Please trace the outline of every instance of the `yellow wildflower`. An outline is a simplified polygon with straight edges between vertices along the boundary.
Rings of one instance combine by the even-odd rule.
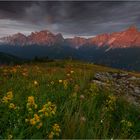
[[[103,120],[100,121],[102,125],[103,121]]]
[[[26,77],[28,76],[28,73],[24,72],[21,74]]]
[[[53,127],[53,131],[56,132],[61,132],[60,126],[58,124],[54,124]]]
[[[43,123],[41,121],[37,126],[38,130],[39,129],[42,127]]]
[[[64,80],[59,80],[59,83],[62,83],[63,81]]]
[[[75,72],[71,70],[70,73],[73,74]]]
[[[45,116],[48,117],[50,115],[46,112],[45,111]]]
[[[28,122],[32,125],[37,125],[35,124],[40,123],[38,124],[40,128],[41,126],[40,122],[41,124],[40,120],[40,116],[38,114],[34,114],[34,117],[31,119],[25,119],[25,122]]]
[[[70,75],[68,72],[67,76],[69,77]]]
[[[54,136],[59,136],[61,131],[60,126],[59,125],[55,123],[52,128],[52,131],[50,133],[48,137],[50,138],[48,139],[53,139]]]
[[[55,133],[51,131],[48,137],[49,139],[53,139],[54,134]]]
[[[107,101],[107,110],[113,111],[114,109],[114,108],[116,101],[117,98],[113,95],[109,95],[109,99]]]
[[[128,121],[127,123],[128,127],[132,127],[132,123]]]
[[[56,111],[56,106],[49,101],[47,104],[43,105],[43,108],[37,112],[40,113],[41,118],[42,117],[44,116],[48,117],[54,115]]]
[[[36,103],[34,106],[36,110],[38,106],[37,105]]]
[[[85,97],[82,93],[80,96],[81,101],[82,100],[86,99],[85,98]]]
[[[17,69],[13,67],[11,70],[11,72],[16,73],[17,71]]]
[[[47,104],[48,106],[52,104],[49,100]]]
[[[12,91],[8,91],[10,92],[7,92],[7,97],[10,101],[13,97],[13,95]]]
[[[28,111],[32,112],[32,107],[36,109],[37,109],[37,104],[35,104],[35,101],[33,96],[29,96],[28,98],[27,107]]]
[[[5,95],[2,99],[3,104],[4,103],[8,103],[8,99]]]
[[[121,123],[122,125],[129,128],[132,127],[132,123],[131,122],[126,120],[122,120]]]
[[[63,81],[64,89],[67,89],[68,85],[68,81],[66,80]]]
[[[16,108],[15,104],[11,103],[10,102],[9,108],[12,109],[16,109]]]
[[[36,86],[38,86],[38,83],[35,79],[34,84]]]
[[[112,95],[112,97],[110,94],[109,98],[111,102],[115,102],[116,101],[116,97]]]
[[[35,125],[36,123],[35,118],[31,119],[30,118],[30,123],[31,125]]]
[[[33,96],[29,96],[28,99],[29,106],[30,105],[34,105],[35,104],[34,97]]]
[[[37,123],[38,122],[40,121],[40,117],[36,114],[34,114],[34,117]]]
[[[11,99],[12,101],[13,95],[12,91],[8,91],[10,92],[7,92],[6,96],[3,97],[2,100],[3,103],[8,103]]]
[[[28,108],[28,111],[31,112],[33,111],[32,108]]]
[[[14,137],[12,135],[8,135],[8,139],[12,139]]]
[[[28,121],[29,123],[29,119],[25,119],[26,124]]]
[[[86,119],[83,115],[80,119],[81,122],[86,122]]]
[[[56,110],[52,110],[51,112],[54,116],[55,114]]]

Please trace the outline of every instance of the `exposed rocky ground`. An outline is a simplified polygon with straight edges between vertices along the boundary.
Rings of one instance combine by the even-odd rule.
[[[91,81],[97,84],[98,86],[102,88],[103,87],[111,89],[116,95],[120,96],[124,96],[128,101],[133,103],[137,105],[140,105],[140,78],[134,76],[130,74],[121,72],[116,73],[112,72],[99,72],[94,75],[94,79]]]

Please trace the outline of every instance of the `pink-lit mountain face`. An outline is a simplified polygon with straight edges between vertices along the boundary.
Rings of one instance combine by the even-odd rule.
[[[25,34],[18,33],[11,36],[1,38],[2,42],[7,44],[14,45],[22,45],[20,46],[29,45],[45,45],[49,46],[57,44],[62,43],[64,40],[63,36],[59,33],[60,34],[56,34],[56,35],[47,30],[43,30],[45,31],[35,32],[32,33],[28,36],[23,35]]]
[[[136,27],[134,26],[132,26],[127,29],[123,31],[119,32],[110,33],[106,33],[98,35],[95,37],[87,38],[89,39],[78,37],[64,39],[62,35],[60,33],[58,34],[54,34],[47,30],[42,31],[38,32],[32,33],[28,36],[26,36],[20,33],[10,36],[1,38],[2,42],[11,45],[22,45],[20,46],[29,45],[35,45],[33,44],[41,45],[45,45],[50,46],[58,44],[65,44],[75,48],[78,48],[86,45],[87,46],[93,46],[102,47],[107,46],[110,48],[121,48],[136,47],[140,47],[140,33]]]
[[[52,33],[46,30],[42,31],[33,33],[27,37],[28,39],[27,44],[31,44],[46,45],[50,46],[53,45],[58,44],[64,41],[64,39],[62,35],[61,34],[57,34],[55,35]]]
[[[19,45],[23,46],[27,44],[25,43],[29,40],[28,39],[24,34],[18,33],[16,34],[15,34],[11,36],[1,38],[2,42],[7,44],[14,45]]]
[[[131,27],[121,32],[119,32],[108,34],[102,34],[95,37],[96,38],[88,39],[91,41],[91,45],[92,43],[100,47],[104,46],[108,46],[112,48],[121,48],[136,47],[140,47],[140,33],[135,26],[131,26]]]

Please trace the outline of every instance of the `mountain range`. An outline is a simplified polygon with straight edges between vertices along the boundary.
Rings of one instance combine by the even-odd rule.
[[[19,33],[12,35],[6,37],[0,38],[0,52],[2,52],[8,54],[13,55],[19,58],[32,59],[36,57],[48,57],[51,59],[64,59],[68,58],[82,60],[98,64],[100,64],[123,69],[140,71],[140,33],[138,29],[134,26],[132,26],[120,32],[107,33],[101,34],[88,38],[80,37],[66,38],[65,39],[61,33],[55,34],[47,30],[45,30],[38,32],[34,32],[27,36],[23,34]]]
[[[108,46],[110,50],[110,48],[123,48],[136,47],[140,47],[140,33],[136,27],[134,26],[132,26],[127,29],[123,31],[119,32],[107,33],[101,34],[94,37],[88,38],[79,37],[69,38],[64,39],[64,38],[61,33],[55,34],[54,34],[47,30],[39,31],[41,32],[32,32],[30,35],[26,36],[23,34],[19,33],[6,37],[0,38],[1,42],[1,43],[5,44],[14,45],[18,45],[22,46],[29,45],[44,45],[48,46],[57,45],[59,44],[60,45],[64,44],[77,49],[84,46],[94,46],[101,47]]]

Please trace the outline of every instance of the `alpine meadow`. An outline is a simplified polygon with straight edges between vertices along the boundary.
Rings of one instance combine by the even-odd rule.
[[[140,1],[50,1],[0,1],[0,139],[6,139],[10,140],[15,139],[112,139],[140,139],[140,19]]]

